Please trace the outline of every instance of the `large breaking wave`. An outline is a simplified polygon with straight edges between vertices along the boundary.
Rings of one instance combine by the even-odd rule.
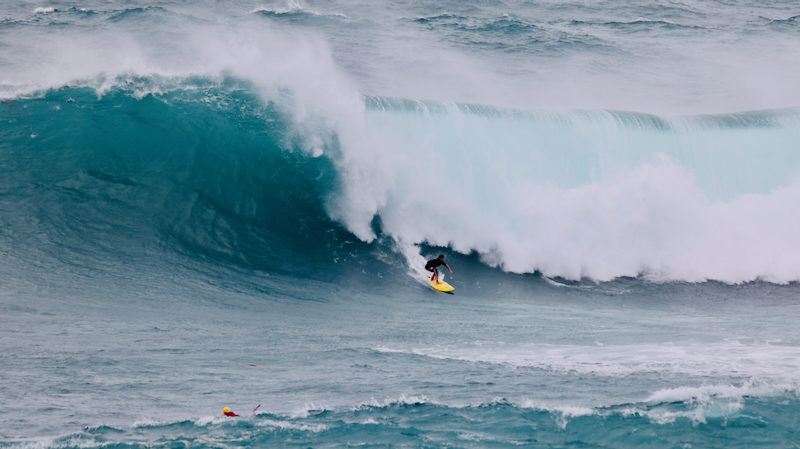
[[[3,121],[3,161],[8,174],[3,201],[21,228],[50,227],[36,232],[75,258],[82,247],[102,244],[72,229],[89,229],[129,243],[108,246],[136,253],[143,240],[194,256],[271,270],[319,272],[312,260],[340,261],[344,242],[365,248],[379,236],[395,242],[407,264],[418,264],[420,244],[450,248],[507,271],[603,281],[630,275],[659,281],[790,282],[800,279],[800,238],[794,228],[800,213],[794,205],[800,198],[800,110],[784,109],[716,115],[668,116],[605,110],[534,110],[365,95],[335,61],[332,50],[315,35],[262,22],[264,13],[250,14],[236,30],[159,7],[99,11],[78,9],[43,11],[4,22],[0,29],[8,35],[23,22],[37,40],[14,39],[0,84]],[[77,21],[87,19],[103,25],[96,29],[77,26],[60,38],[39,30],[60,20]],[[42,243],[32,236],[28,245],[10,237],[5,244],[35,250]],[[176,27],[171,33],[152,32],[168,25]],[[303,263],[293,259],[315,255]]]
[[[798,221],[800,154],[800,112],[791,110],[673,118],[609,111],[525,111],[483,106],[368,97],[314,106],[315,99],[281,87],[267,90],[238,78],[173,78],[128,76],[98,97],[94,89],[73,87],[3,103],[4,132],[5,208],[22,229],[33,221],[47,241],[79,258],[85,246],[114,248],[115,252],[139,253],[149,245],[161,245],[197,257],[219,259],[267,270],[309,272],[338,259],[335,247],[349,241],[347,230],[367,244],[382,234],[402,245],[449,246],[462,253],[478,252],[484,262],[514,272],[535,272],[568,279],[610,280],[622,276],[641,276],[661,280],[744,282],[759,279],[782,283],[798,280],[800,240],[792,225]],[[29,246],[44,244],[30,236]]]

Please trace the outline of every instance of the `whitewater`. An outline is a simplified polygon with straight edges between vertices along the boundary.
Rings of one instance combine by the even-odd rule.
[[[607,1],[391,2],[331,1],[17,1],[0,7],[0,448],[304,446],[441,447],[799,447],[800,335],[797,319],[800,308],[800,89],[800,7],[786,2]],[[451,269],[452,296],[429,289],[425,261],[443,253]],[[242,417],[223,417],[226,405]]]

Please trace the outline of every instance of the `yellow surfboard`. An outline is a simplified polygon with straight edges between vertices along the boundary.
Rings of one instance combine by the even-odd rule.
[[[452,292],[454,289],[454,287],[447,283],[442,281],[436,281],[432,279],[428,278],[429,282],[432,286],[434,288],[437,290],[444,292]]]

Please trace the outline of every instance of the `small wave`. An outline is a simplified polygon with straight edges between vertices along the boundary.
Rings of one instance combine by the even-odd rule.
[[[52,13],[56,11],[55,8],[51,7],[38,7],[33,10],[34,14],[43,14]]]
[[[598,413],[595,408],[570,405],[549,405],[530,400],[525,400],[517,406],[520,408],[539,410],[548,412],[556,416],[556,423],[562,430],[565,429],[571,418],[594,415]]]
[[[796,15],[785,19],[776,19],[765,17],[760,17],[767,21],[765,25],[776,26],[779,28],[789,26],[787,27],[794,28],[800,21],[800,15]]]
[[[403,350],[390,348],[382,346],[377,346],[372,349],[375,351],[385,353],[407,353],[407,351]]]
[[[745,382],[755,379],[763,380],[765,389],[751,391],[797,390],[795,374],[800,368],[800,348],[763,343],[755,344],[742,344],[735,340],[706,345],[648,345],[606,346],[599,342],[591,346],[534,344],[485,344],[481,343],[413,348],[393,348],[381,346],[373,348],[376,352],[409,354],[444,360],[497,364],[518,367],[526,367],[564,373],[575,373],[611,377],[621,377],[646,373],[660,373],[668,375],[717,376],[721,375],[741,379]]]
[[[709,414],[716,415],[716,414],[702,407],[698,407],[688,410],[682,411],[660,410],[651,410],[635,408],[626,408],[618,411],[618,414],[626,418],[633,416],[642,416],[648,418],[652,423],[662,425],[671,424],[675,423],[677,419],[684,418],[689,420],[694,424],[706,423]],[[736,407],[728,408],[728,415],[741,407]]]
[[[665,19],[651,19],[640,17],[628,23],[662,23],[666,24],[675,25],[675,23],[669,20]]]
[[[256,8],[249,12],[249,14],[260,13],[279,16],[283,15],[304,14],[323,17],[336,17],[349,19],[350,17],[344,14],[332,12],[321,12],[307,8],[296,2],[291,2],[286,8],[280,9],[274,9],[263,7]]]
[[[710,425],[717,429],[744,428],[745,432],[767,428],[790,428],[796,422],[797,398],[792,396],[771,404],[787,404],[788,416],[778,413],[766,415],[759,412],[759,406],[749,407],[752,402],[749,398],[732,399],[713,397],[706,401],[635,403],[606,406],[588,406],[577,404],[554,404],[525,399],[516,402],[500,398],[490,402],[467,406],[413,402],[418,406],[411,409],[397,405],[421,399],[410,396],[382,402],[380,407],[341,409],[299,420],[260,416],[254,418],[214,419],[220,425],[208,428],[195,421],[199,428],[178,430],[169,424],[150,426],[146,433],[121,430],[115,432],[86,432],[58,438],[11,442],[12,447],[39,449],[93,448],[134,441],[143,447],[161,446],[165,438],[193,446],[210,443],[215,446],[244,445],[279,446],[288,437],[301,445],[340,445],[344,437],[355,446],[377,441],[409,441],[408,446],[415,446],[436,436],[444,429],[460,441],[487,442],[502,445],[530,445],[530,429],[536,429],[536,438],[561,438],[568,430],[569,437],[591,442],[593,437],[600,438],[603,447],[617,447],[603,439],[609,433],[654,432],[661,436],[674,434],[687,426]],[[596,432],[598,424],[604,430],[600,434]]]
[[[369,400],[363,401],[354,406],[335,407],[318,405],[313,403],[307,403],[302,407],[298,408],[282,416],[284,416],[290,419],[305,419],[328,412],[335,413],[362,411],[373,409],[383,409],[400,406],[409,406],[430,405],[443,406],[451,408],[457,408],[463,406],[455,406],[433,401],[423,395],[401,395],[398,397],[379,400],[372,396]],[[282,423],[288,423],[288,421],[275,421]],[[261,413],[256,416],[261,416]]]
[[[607,22],[597,21],[590,21],[572,20],[569,24],[576,25],[602,26],[619,27],[642,25],[659,25],[671,28],[700,29],[706,29],[704,27],[693,25],[688,25],[679,23],[666,19],[652,19],[640,17],[633,20],[627,21],[611,21]]]
[[[431,401],[426,396],[410,396],[402,395],[397,398],[388,398],[381,402],[372,397],[369,401],[362,402],[352,410],[360,410],[370,408],[386,408],[401,405],[413,405],[430,404],[442,405]]]
[[[651,403],[690,402],[707,403],[716,399],[734,399],[739,400],[745,397],[772,397],[781,395],[788,391],[795,391],[798,386],[789,384],[767,385],[754,382],[747,382],[739,386],[727,384],[714,384],[695,387],[678,387],[659,390],[651,394],[644,402]]]
[[[597,416],[606,418],[617,415],[625,418],[640,416],[648,418],[651,423],[661,425],[671,424],[682,418],[690,421],[694,424],[705,424],[709,418],[723,418],[737,416],[745,407],[745,400],[757,391],[750,384],[738,387],[731,385],[712,385],[704,387],[680,387],[656,392],[643,403],[593,407],[570,405],[552,405],[530,400],[524,400],[514,406],[544,411],[554,415],[558,427],[564,430],[572,419],[580,417]],[[767,396],[772,397],[777,395],[776,391],[762,388],[761,391],[767,392]]]
[[[435,15],[434,16],[420,17],[413,21],[420,23],[425,23],[438,21],[449,20],[466,20],[466,17],[445,13],[441,14]]]
[[[131,428],[140,428],[155,427],[159,427],[171,424],[173,423],[157,420],[150,418],[141,418],[130,425]]]
[[[12,444],[15,449],[48,449],[62,447],[62,445],[57,444],[55,438],[44,438],[42,439],[36,439],[20,441],[13,441]],[[0,441],[0,445],[4,445],[5,442]]]
[[[297,430],[305,432],[319,433],[328,429],[329,427],[324,424],[300,424],[284,421],[269,419],[265,419],[257,421],[256,425],[262,427],[269,427],[278,428],[282,430]]]
[[[224,421],[223,420],[222,418],[217,416],[205,416],[196,419],[195,424],[199,426],[206,426],[210,424],[216,424]]]

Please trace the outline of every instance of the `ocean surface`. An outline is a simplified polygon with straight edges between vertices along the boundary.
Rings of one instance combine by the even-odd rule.
[[[463,1],[75,0],[15,0],[0,3],[0,448],[483,447],[681,448],[800,447],[800,7],[796,1]],[[427,285],[424,262],[445,254],[454,294],[439,293]],[[223,406],[242,416],[224,418]]]

